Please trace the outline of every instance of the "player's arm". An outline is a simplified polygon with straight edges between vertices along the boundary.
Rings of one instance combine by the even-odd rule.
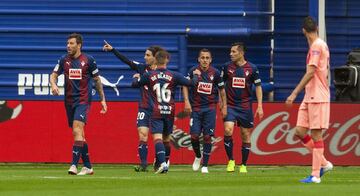
[[[57,81],[58,77],[63,71],[63,61],[61,57],[58,61],[58,62],[54,68],[52,74],[50,75],[50,79],[51,91],[53,95],[59,95],[59,89],[57,85]]]
[[[134,61],[129,60],[127,57],[122,54],[108,43],[108,42],[104,40],[104,44],[103,49],[105,51],[109,51],[113,52],[114,55],[120,60],[124,63],[128,65],[129,65],[129,66],[132,70],[136,70],[136,71],[138,70],[137,65]]]
[[[258,104],[257,109],[255,114],[255,118],[257,116],[259,116],[259,119],[263,119],[262,118],[264,114],[262,105],[263,95],[262,89],[261,85],[257,85],[255,89],[256,93],[257,101]]]
[[[132,85],[130,86],[138,88],[145,85],[149,83],[148,77],[148,73],[146,73],[142,76],[139,76],[141,75],[137,73],[133,75],[133,78]]]
[[[58,75],[56,72],[54,72],[50,75],[50,79],[51,91],[53,95],[59,95],[59,89],[57,85],[57,81]]]
[[[305,87],[308,83],[314,76],[316,70],[316,66],[311,64],[310,64],[308,65],[307,66],[306,72],[305,74],[299,83],[288,98],[287,98],[286,103],[289,107],[293,103],[297,96]]]
[[[190,114],[192,112],[191,105],[189,99],[189,92],[188,87],[184,86],[182,88],[183,92],[182,90],[184,98],[184,111],[188,114]]]
[[[101,84],[101,80],[99,76],[99,75],[93,78],[95,82],[95,86],[98,93],[100,97],[100,101],[102,106],[102,109],[100,113],[104,113],[103,114],[107,112],[107,107],[106,103],[105,96],[102,83]]]
[[[220,103],[220,109],[224,119],[227,115],[227,104],[226,95],[225,88],[221,88],[220,90],[219,88],[220,101],[219,99]]]

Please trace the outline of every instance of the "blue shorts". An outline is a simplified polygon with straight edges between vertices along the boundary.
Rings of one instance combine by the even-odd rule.
[[[224,122],[229,121],[236,122],[238,126],[240,126],[244,128],[253,128],[254,126],[254,122],[253,124],[254,119],[252,109],[247,109],[237,108],[227,107],[227,115],[224,119]]]
[[[216,113],[216,109],[202,109],[202,110],[198,112],[194,112],[194,110],[191,114],[190,123],[190,134],[194,134],[199,135],[203,132],[203,135],[208,135],[213,136],[215,131]]]
[[[159,133],[165,135],[170,135],[172,132],[173,131],[174,119],[168,118],[162,118],[160,119],[151,119],[151,130],[152,134]]]
[[[71,129],[73,125],[73,121],[76,120],[83,122],[86,124],[87,120],[88,113],[90,109],[90,105],[89,104],[85,104],[69,105],[65,104],[65,107],[68,121],[68,125]]]
[[[137,116],[137,127],[145,127],[149,128],[150,119],[151,113],[149,110],[141,108],[139,108]]]

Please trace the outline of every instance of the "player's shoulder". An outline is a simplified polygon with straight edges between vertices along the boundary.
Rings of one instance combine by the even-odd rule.
[[[247,61],[248,66],[249,66],[253,69],[257,69],[257,66],[253,63],[249,61]]]
[[[232,61],[228,61],[228,62],[223,63],[220,67],[223,69],[228,67],[234,63]]]
[[[84,54],[84,57],[88,59],[90,61],[95,61],[95,58],[91,55],[86,53],[82,53],[83,56]]]

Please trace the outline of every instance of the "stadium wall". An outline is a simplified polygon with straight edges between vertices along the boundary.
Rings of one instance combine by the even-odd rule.
[[[67,127],[67,121],[63,101],[7,101],[0,104],[0,115],[7,118],[0,118],[0,162],[67,162],[71,161],[72,137],[71,129]],[[138,134],[136,130],[137,102],[108,102],[109,112],[104,115],[100,114],[100,103],[93,103],[86,128],[86,136],[92,161],[96,163],[137,163]],[[294,127],[296,123],[298,104],[294,105],[292,109],[287,109],[283,103],[264,103],[265,117],[260,121],[256,118],[251,140],[252,146],[249,164],[261,165],[265,164],[274,165],[307,165],[311,163],[311,155],[307,149],[301,145],[300,141],[294,136]],[[331,110],[330,129],[324,132],[325,150],[326,157],[336,165],[360,165],[360,104],[331,104]],[[182,103],[177,103],[177,114],[174,131],[172,135],[172,145],[171,164],[189,164],[193,162],[193,153],[190,140],[189,129],[189,118],[184,115]],[[226,164],[227,160],[223,142],[223,130],[222,119],[217,118],[216,136],[212,138],[213,148],[210,164]],[[234,133],[234,153],[236,161],[240,161],[240,148],[241,144],[238,127]],[[155,150],[150,136],[148,161],[152,162]]]

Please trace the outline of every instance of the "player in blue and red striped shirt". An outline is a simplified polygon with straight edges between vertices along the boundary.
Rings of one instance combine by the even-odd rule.
[[[196,84],[198,78],[194,76],[193,80],[189,80],[179,73],[177,72],[171,71],[166,68],[169,61],[169,53],[163,50],[156,53],[155,58],[157,69],[149,72],[140,77],[140,74],[135,74],[132,86],[137,87],[147,85],[149,89],[153,105],[152,108],[153,108],[151,116],[151,129],[155,146],[156,158],[160,165],[156,172],[157,173],[164,173],[168,171],[168,166],[165,160],[165,148],[163,142],[163,135],[170,135],[173,129],[175,109],[174,93],[177,85],[184,85],[188,86]],[[200,75],[199,69],[193,73]]]
[[[222,74],[225,82],[225,86],[227,101],[227,115],[224,119],[224,142],[225,148],[229,161],[227,167],[227,172],[233,172],[235,169],[235,162],[233,156],[233,141],[232,136],[234,128],[235,122],[240,126],[242,142],[242,163],[240,167],[240,173],[246,173],[247,171],[246,166],[250,150],[250,132],[252,127],[254,126],[253,121],[254,118],[252,110],[252,85],[255,85],[256,89],[256,94],[258,105],[255,115],[256,118],[257,114],[261,120],[263,116],[262,101],[262,95],[261,80],[259,77],[259,72],[256,66],[246,60],[244,56],[245,54],[245,45],[240,42],[232,44],[230,53],[231,61],[225,64],[222,68]]]
[[[95,82],[96,88],[99,94],[102,107],[101,113],[106,113],[107,109],[103,87],[99,76],[99,72],[95,61],[93,57],[81,52],[81,50],[83,43],[83,37],[79,34],[74,33],[68,36],[67,45],[67,54],[60,58],[52,73],[50,78],[51,88],[53,95],[59,95],[59,89],[57,85],[57,79],[60,74],[64,73],[65,86],[64,84],[65,92],[65,107],[67,115],[69,128],[70,126],[73,130],[74,142],[72,153],[73,159],[68,173],[74,175],[89,175],[93,174],[93,169],[91,165],[88,150],[88,145],[85,140],[84,127],[86,123],[92,97],[92,78]],[[78,174],[77,172],[77,167],[80,157],[83,159],[84,166]]]
[[[191,113],[190,126],[191,142],[195,154],[195,158],[192,167],[194,171],[197,171],[200,167],[201,158],[203,158],[201,173],[208,173],[208,162],[212,147],[211,138],[215,133],[216,111],[218,100],[218,96],[220,91],[221,103],[225,106],[220,109],[224,118],[226,115],[226,96],[223,81],[219,71],[210,65],[212,61],[212,57],[210,51],[207,49],[201,49],[198,58],[199,65],[192,67],[187,75],[191,78],[193,78],[193,71],[197,69],[202,73],[197,86],[188,88],[184,86],[183,91],[185,107],[185,112]],[[203,134],[203,156],[201,156],[200,147],[200,142],[199,140],[200,134]]]
[[[148,140],[149,126],[151,111],[152,110],[149,96],[148,87],[143,85],[140,89],[140,93],[141,99],[139,100],[137,120],[137,126],[139,137],[138,153],[140,160],[140,165],[135,167],[135,171],[140,172],[146,172],[148,163],[147,162],[148,146],[147,142]],[[119,52],[116,48],[112,47],[108,42],[104,41],[105,43],[103,50],[106,51],[111,51],[119,59],[126,64],[133,70],[142,75],[152,70],[156,69],[155,60],[155,54],[159,51],[164,49],[159,46],[151,46],[146,49],[144,57],[145,63],[141,63],[134,61],[130,60],[125,56]],[[170,138],[166,141],[164,141],[167,157],[171,156],[170,155]]]

